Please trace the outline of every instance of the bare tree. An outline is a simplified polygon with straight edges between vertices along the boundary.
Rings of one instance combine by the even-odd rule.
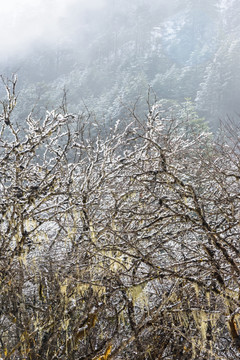
[[[162,112],[159,102],[150,107],[146,120],[141,120],[132,110],[131,121],[124,126],[119,122],[103,136],[101,130],[87,114],[77,116],[56,111],[47,112],[44,120],[36,119],[31,113],[20,128],[12,119],[13,105],[16,101],[16,77],[5,82],[7,97],[2,103],[0,150],[1,193],[0,302],[0,336],[1,356],[5,359],[196,359],[236,359],[239,352],[239,195],[239,140],[237,131],[226,130],[217,142],[211,133],[204,132],[187,118],[173,118],[170,112]]]

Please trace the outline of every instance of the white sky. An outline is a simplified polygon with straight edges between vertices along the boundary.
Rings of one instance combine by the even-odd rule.
[[[78,11],[79,21],[81,21],[81,15],[86,10],[92,8],[97,8],[102,6],[104,0],[0,0],[0,56],[8,56],[15,55],[19,52],[22,53],[28,50],[39,40],[43,43],[48,43],[58,41],[67,34],[72,32],[76,18],[74,14],[77,6]],[[73,22],[70,21],[73,16]]]

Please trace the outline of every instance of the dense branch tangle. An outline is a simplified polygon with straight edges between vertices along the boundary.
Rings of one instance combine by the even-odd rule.
[[[1,177],[1,246],[0,261],[1,271],[0,336],[1,356],[5,359],[170,359],[235,359],[239,351],[239,164],[238,140],[231,132],[231,140],[216,144],[211,133],[201,132],[197,125],[193,126],[188,121],[172,118],[167,111],[161,116],[159,103],[150,108],[147,120],[141,120],[132,112],[132,120],[125,127],[123,120],[107,133],[86,114],[79,116],[61,114],[57,111],[48,112],[43,120],[36,119],[31,113],[19,129],[14,119],[16,77],[6,82],[7,96],[2,103],[0,151]]]

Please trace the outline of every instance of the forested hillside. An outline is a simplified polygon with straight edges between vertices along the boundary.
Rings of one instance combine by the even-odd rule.
[[[165,2],[165,0],[149,2],[145,0],[119,1],[107,0],[100,8],[87,10],[80,18],[77,5],[70,18],[60,19],[62,28],[66,27],[66,37],[62,36],[48,45],[36,40],[30,50],[20,56],[11,56],[2,62],[2,73],[9,74],[18,71],[21,105],[20,113],[26,114],[33,105],[40,102],[42,108],[57,106],[65,88],[67,92],[69,110],[77,112],[83,108],[83,102],[101,118],[104,116],[117,119],[120,115],[124,106],[134,103],[138,97],[140,105],[145,106],[148,85],[152,87],[158,99],[169,99],[181,102],[190,97],[195,104],[200,116],[204,116],[212,127],[216,128],[219,120],[228,116],[236,118],[240,112],[238,97],[238,90],[240,83],[239,2],[219,0],[204,1],[190,0]]]

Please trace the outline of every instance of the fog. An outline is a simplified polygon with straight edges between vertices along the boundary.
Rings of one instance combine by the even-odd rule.
[[[36,43],[40,43],[42,46],[47,45],[55,44],[59,42],[69,41],[79,27],[86,22],[85,17],[87,11],[93,9],[100,9],[103,5],[105,0],[15,0],[9,0],[1,3],[0,16],[0,56],[4,59],[18,55],[22,55],[35,47]]]
[[[48,106],[55,107],[61,99],[63,88],[68,89],[68,100],[71,111],[81,111],[81,100],[102,117],[106,113],[111,117],[117,118],[121,116],[122,104],[134,103],[139,98],[144,105],[149,86],[153,89],[158,99],[181,103],[187,98],[191,100],[200,117],[204,117],[212,124],[216,124],[221,117],[234,116],[240,113],[238,90],[240,86],[240,23],[239,19],[240,1],[212,0],[132,0],[10,0],[0,6],[0,74],[11,76],[12,72],[17,72],[19,76],[18,87],[21,91],[19,110],[25,115],[34,104],[44,108]]]

